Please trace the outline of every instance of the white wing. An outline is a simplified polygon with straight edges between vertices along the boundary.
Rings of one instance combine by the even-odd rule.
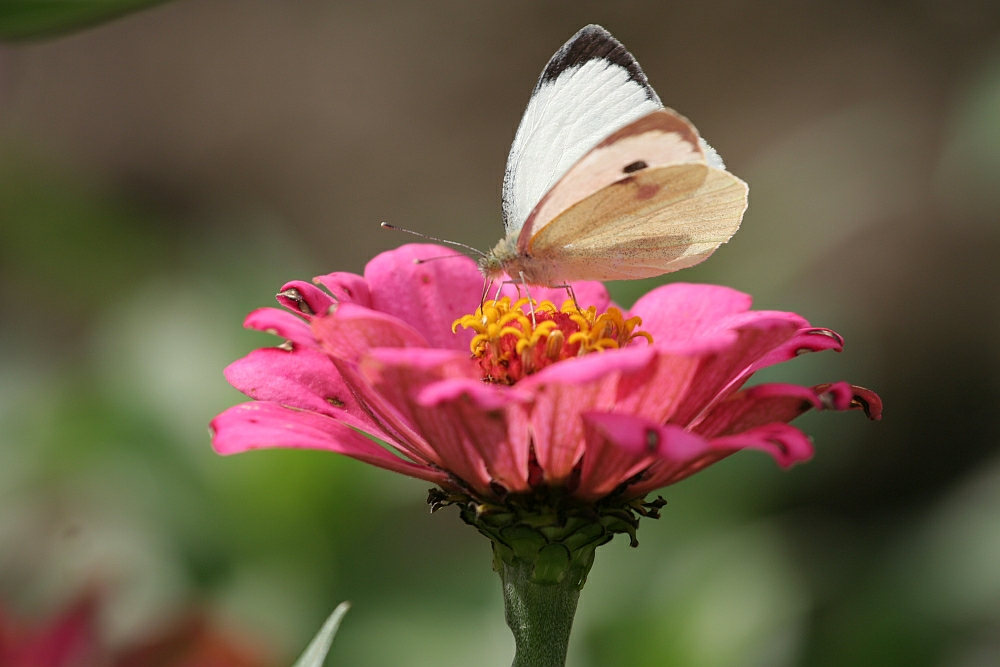
[[[699,142],[702,149],[705,154],[707,164],[712,167],[722,170],[726,169],[724,162],[719,153],[702,138],[699,138]]]
[[[516,134],[508,159],[503,188],[503,213],[506,232],[509,237],[520,229],[536,204],[563,175],[601,141],[619,129],[663,106],[633,56],[601,26],[589,25],[579,31],[550,60],[538,81]]]

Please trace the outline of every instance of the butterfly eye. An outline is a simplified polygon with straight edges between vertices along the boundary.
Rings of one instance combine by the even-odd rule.
[[[629,164],[623,168],[623,173],[630,174],[648,167],[648,164],[644,161],[640,160]]]

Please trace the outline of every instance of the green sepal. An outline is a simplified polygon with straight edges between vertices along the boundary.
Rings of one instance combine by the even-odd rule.
[[[509,546],[515,557],[527,560],[535,560],[538,555],[549,543],[545,535],[531,526],[523,524],[517,524],[499,529],[499,533],[504,544]]]
[[[534,560],[533,581],[540,584],[556,584],[561,583],[570,570],[571,556],[569,551],[564,545],[557,543],[550,543],[539,550]]]
[[[447,505],[458,505],[463,520],[492,540],[494,555],[494,568],[498,573],[518,562],[518,567],[530,566],[531,580],[539,584],[568,584],[581,589],[593,563],[596,548],[610,541],[617,534],[628,534],[632,547],[637,546],[636,532],[641,517],[659,518],[659,510],[666,504],[662,497],[650,502],[640,498],[625,499],[610,497],[593,504],[575,499],[562,489],[541,487],[528,494],[507,494],[501,503],[494,500],[484,502],[466,494],[433,489],[429,491],[428,502],[433,512]]]

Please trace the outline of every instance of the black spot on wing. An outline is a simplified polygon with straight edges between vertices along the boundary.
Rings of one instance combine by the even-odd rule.
[[[578,31],[550,60],[543,71],[536,86],[536,90],[545,84],[556,80],[561,74],[570,69],[581,66],[592,60],[602,59],[627,71],[630,79],[644,88],[648,99],[660,103],[659,99],[636,60],[609,32],[599,25],[591,24]]]
[[[648,164],[644,161],[640,160],[631,163],[623,168],[623,173],[630,174],[639,171],[648,167]]]

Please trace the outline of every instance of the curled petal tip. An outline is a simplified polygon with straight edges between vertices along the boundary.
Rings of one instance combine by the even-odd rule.
[[[291,302],[293,308],[306,315],[312,315],[314,314],[308,304],[302,296],[298,289],[292,288],[288,288],[276,294],[276,299],[283,303],[287,302]]]
[[[851,401],[852,408],[863,410],[868,418],[872,420],[881,420],[882,416],[883,404],[879,395],[872,391],[862,387],[856,386],[852,386],[853,394]]]
[[[813,328],[803,332],[807,336],[815,338],[825,337],[831,340],[832,343],[814,345],[806,345],[796,351],[796,354],[801,354],[806,352],[819,351],[827,349],[832,349],[837,352],[842,352],[845,342],[844,338],[838,332],[825,328]]]

